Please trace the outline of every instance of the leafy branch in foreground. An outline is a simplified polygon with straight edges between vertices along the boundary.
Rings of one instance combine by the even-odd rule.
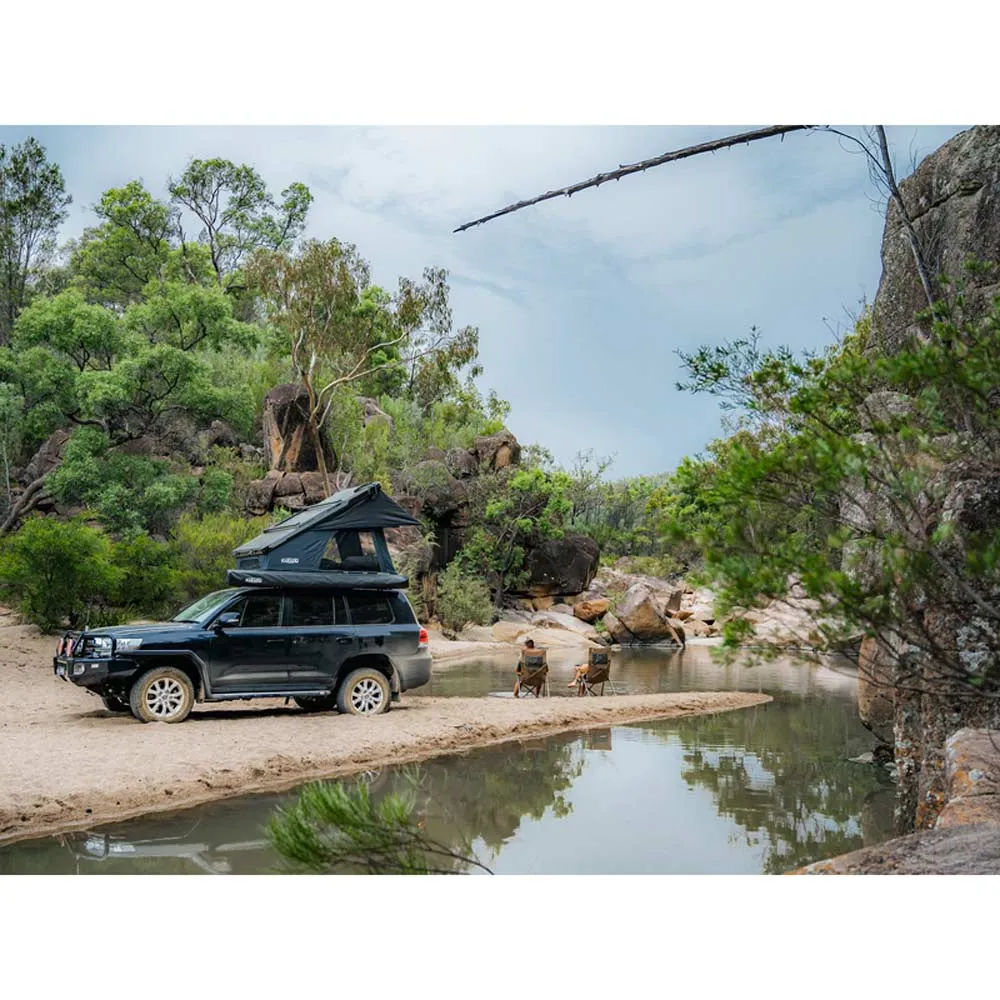
[[[491,874],[491,870],[471,856],[471,844],[463,843],[459,852],[427,836],[414,816],[415,802],[412,794],[389,793],[375,803],[367,785],[360,780],[353,788],[341,783],[320,782],[306,786],[290,806],[279,808],[269,822],[266,831],[269,840],[281,858],[286,872],[302,874],[356,873],[417,875],[432,874],[462,874],[465,867],[472,866]]]

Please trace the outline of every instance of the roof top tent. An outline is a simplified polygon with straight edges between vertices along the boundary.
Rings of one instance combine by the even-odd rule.
[[[237,568],[228,572],[229,582],[241,585],[343,586],[347,587],[386,588],[407,586],[406,577],[396,574],[384,535],[384,528],[420,524],[382,491],[380,484],[373,483],[337,492],[326,499],[268,528],[261,534],[234,550]]]

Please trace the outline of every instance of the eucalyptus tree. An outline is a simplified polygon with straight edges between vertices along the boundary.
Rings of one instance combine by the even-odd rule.
[[[0,143],[0,345],[8,344],[15,320],[26,303],[33,271],[51,259],[56,249],[56,237],[59,226],[65,219],[71,202],[59,165],[49,162],[45,149],[32,137],[10,148]]]

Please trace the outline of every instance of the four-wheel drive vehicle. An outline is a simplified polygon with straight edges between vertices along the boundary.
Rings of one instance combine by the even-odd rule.
[[[182,722],[196,703],[269,697],[291,697],[303,710],[369,715],[386,711],[402,692],[428,683],[432,665],[426,630],[420,627],[404,594],[396,590],[312,588],[235,587],[214,592],[184,608],[168,623],[68,632],[62,637],[54,662],[54,673],[100,696],[109,711],[130,712],[140,721]]]

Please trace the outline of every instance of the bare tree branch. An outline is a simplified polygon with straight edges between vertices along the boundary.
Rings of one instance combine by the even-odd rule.
[[[452,231],[457,233],[535,204],[563,196],[569,197],[580,191],[667,163],[694,156],[793,132],[814,128],[810,125],[785,125],[768,127],[691,146],[632,164],[622,165],[616,170],[598,174],[588,180],[548,192],[533,198],[517,202],[481,218],[463,224]]]

